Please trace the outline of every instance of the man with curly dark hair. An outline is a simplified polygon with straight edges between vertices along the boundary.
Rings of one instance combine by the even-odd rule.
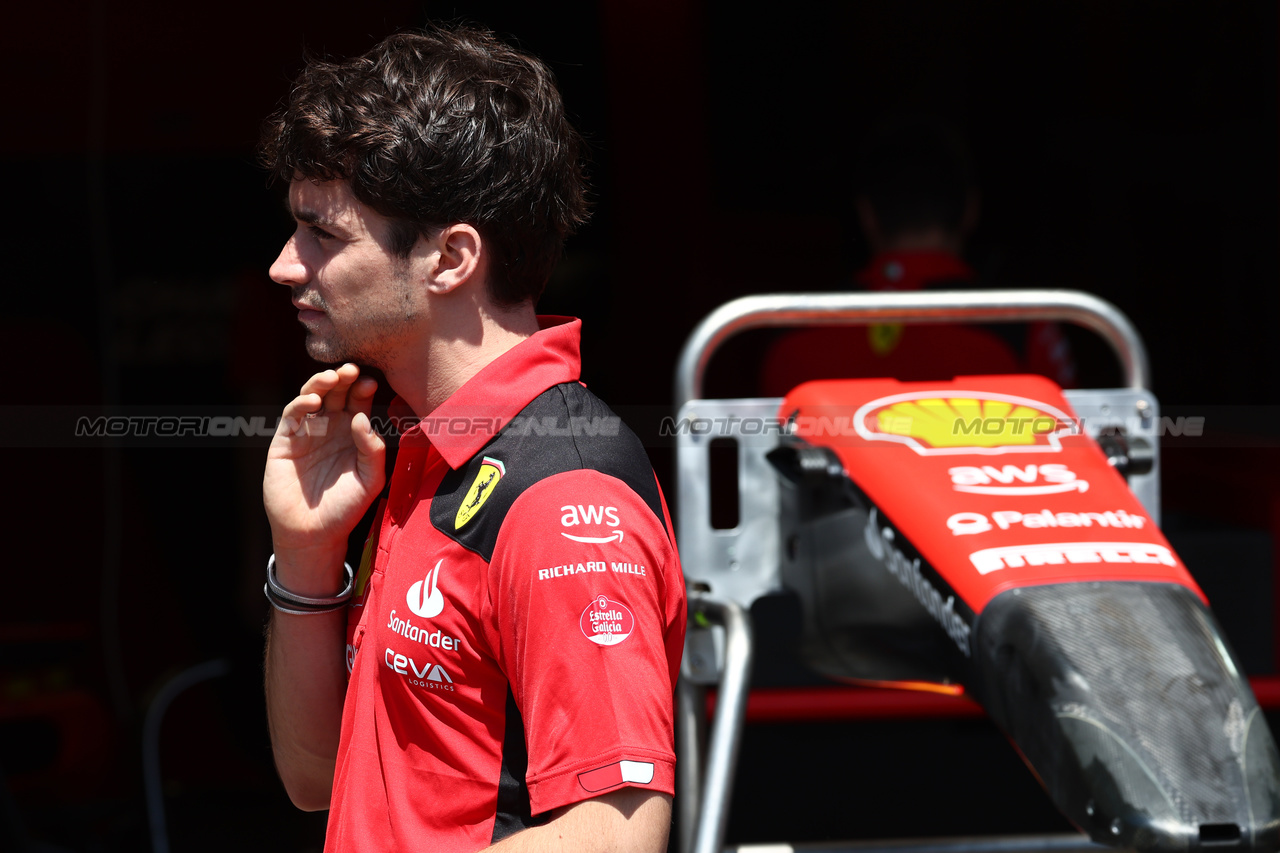
[[[268,565],[266,592],[273,608],[265,661],[269,723],[277,766],[293,802],[305,809],[330,809],[326,851],[475,850],[495,844],[503,849],[662,850],[668,838],[674,774],[672,696],[686,624],[683,580],[664,501],[639,441],[579,381],[578,320],[536,316],[534,306],[569,234],[588,218],[580,144],[546,66],[480,30],[457,28],[393,35],[361,57],[338,63],[311,61],[263,133],[262,162],[283,183],[297,227],[271,269],[272,279],[290,287],[312,358],[338,366],[312,376],[287,406],[268,455],[263,491],[275,552]],[[376,366],[397,394],[391,410],[403,427],[394,471],[384,490],[385,443],[369,419],[376,381],[361,372]],[[381,494],[359,570],[343,565],[348,535]]]

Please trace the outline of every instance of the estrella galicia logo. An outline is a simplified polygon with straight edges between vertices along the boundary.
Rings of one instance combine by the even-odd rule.
[[[583,612],[580,618],[580,628],[585,637],[600,646],[613,646],[625,641],[635,629],[635,618],[626,605],[619,601],[613,600],[604,595],[598,595]]]
[[[438,586],[439,573],[443,559],[441,559],[423,580],[415,582],[409,589],[406,596],[406,603],[410,610],[416,615],[423,618],[431,618],[437,616],[443,611],[444,600]]]
[[[455,530],[461,529],[477,514],[505,474],[505,466],[500,460],[487,456],[483,458],[481,467],[460,506],[455,517]]]

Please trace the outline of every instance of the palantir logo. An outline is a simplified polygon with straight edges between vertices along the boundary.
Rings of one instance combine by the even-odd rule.
[[[408,590],[406,598],[407,605],[414,614],[423,618],[431,618],[437,616],[443,611],[444,603],[443,596],[438,587],[438,579],[443,558],[436,565],[433,570],[429,572],[424,580],[415,582]]]

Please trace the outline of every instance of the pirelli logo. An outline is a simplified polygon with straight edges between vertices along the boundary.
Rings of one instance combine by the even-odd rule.
[[[986,549],[972,553],[969,558],[980,575],[1008,568],[1015,568],[1099,563],[1177,566],[1178,562],[1169,549],[1159,544],[1132,542],[1068,542],[1064,543],[1038,544]]]

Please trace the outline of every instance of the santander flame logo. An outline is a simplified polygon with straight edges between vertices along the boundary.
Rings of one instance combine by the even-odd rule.
[[[439,572],[444,559],[440,559],[424,580],[415,582],[408,590],[406,598],[407,605],[414,614],[423,618],[432,618],[443,612],[444,602],[443,596],[438,587]]]

